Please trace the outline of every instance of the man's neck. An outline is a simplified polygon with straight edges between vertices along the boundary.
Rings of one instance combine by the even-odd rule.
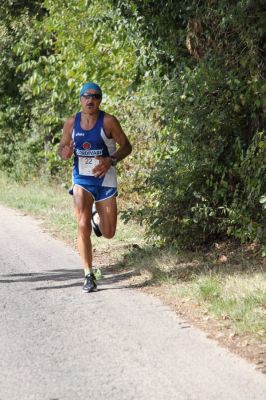
[[[81,127],[83,127],[83,129],[91,129],[95,126],[98,119],[99,111],[91,113],[89,113],[91,114],[82,112],[81,115]]]
[[[98,111],[89,111],[85,113],[82,110],[82,117],[87,121],[91,121],[97,119],[99,115],[100,111],[101,110],[96,110]]]

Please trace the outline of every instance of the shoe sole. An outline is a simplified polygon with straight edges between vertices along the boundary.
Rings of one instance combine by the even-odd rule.
[[[97,292],[98,290],[99,289],[95,288],[91,290],[87,290],[83,289],[83,292],[86,293]]]

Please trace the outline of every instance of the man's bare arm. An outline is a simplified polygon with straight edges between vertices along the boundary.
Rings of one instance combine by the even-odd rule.
[[[63,127],[63,135],[59,144],[58,149],[58,153],[61,158],[65,160],[69,159],[72,156],[73,152],[73,146],[72,133],[74,121],[74,117],[70,117],[72,118],[67,119]]]
[[[106,133],[108,137],[112,137],[119,147],[115,153],[111,155],[113,159],[114,157],[118,161],[122,160],[130,154],[132,150],[132,147],[119,122],[116,117],[107,114],[104,121],[104,128]],[[102,177],[105,175],[112,164],[111,158],[96,157],[100,160],[100,164],[94,168],[94,172],[95,176]]]
[[[118,145],[119,146],[118,150],[111,156],[117,159],[117,161],[121,161],[122,160],[129,155],[132,151],[132,147],[119,122],[116,117],[110,115],[107,119],[107,130],[111,136]]]

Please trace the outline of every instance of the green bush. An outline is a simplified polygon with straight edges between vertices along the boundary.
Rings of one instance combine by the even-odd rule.
[[[265,28],[264,5],[262,1],[244,0],[233,2],[227,0],[215,1],[110,0],[98,1],[51,0],[37,1],[19,3],[13,0],[8,7],[0,7],[0,43],[3,59],[0,69],[3,77],[0,88],[3,101],[0,110],[0,167],[19,180],[41,175],[60,180],[67,186],[70,182],[71,166],[59,160],[56,152],[64,120],[79,109],[78,96],[79,88],[84,81],[95,80],[104,88],[103,108],[119,117],[134,146],[134,154],[119,166],[121,195],[128,201],[123,213],[125,219],[134,218],[145,225],[148,235],[162,244],[168,242],[192,246],[211,242],[219,238],[232,237],[244,242],[256,240],[261,243],[265,240],[264,218],[266,213],[261,200],[265,192],[265,62]]]

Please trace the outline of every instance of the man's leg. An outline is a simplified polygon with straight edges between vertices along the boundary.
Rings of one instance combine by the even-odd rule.
[[[83,264],[85,276],[85,279],[83,287],[83,291],[87,293],[98,290],[97,289],[96,279],[92,271],[92,259],[91,232],[91,220],[92,212],[93,196],[82,188],[75,185],[74,188],[74,207],[77,220],[78,224],[78,247],[79,251]]]
[[[104,237],[110,239],[114,236],[116,231],[117,217],[117,207],[116,196],[114,196],[107,199],[99,201],[95,203],[97,212],[98,212],[100,221],[99,222],[99,227],[101,232]]]
[[[74,208],[77,221],[78,225],[78,248],[83,265],[85,271],[92,268],[92,258],[91,233],[91,218],[92,212],[93,196],[82,188],[76,185],[74,187]]]

